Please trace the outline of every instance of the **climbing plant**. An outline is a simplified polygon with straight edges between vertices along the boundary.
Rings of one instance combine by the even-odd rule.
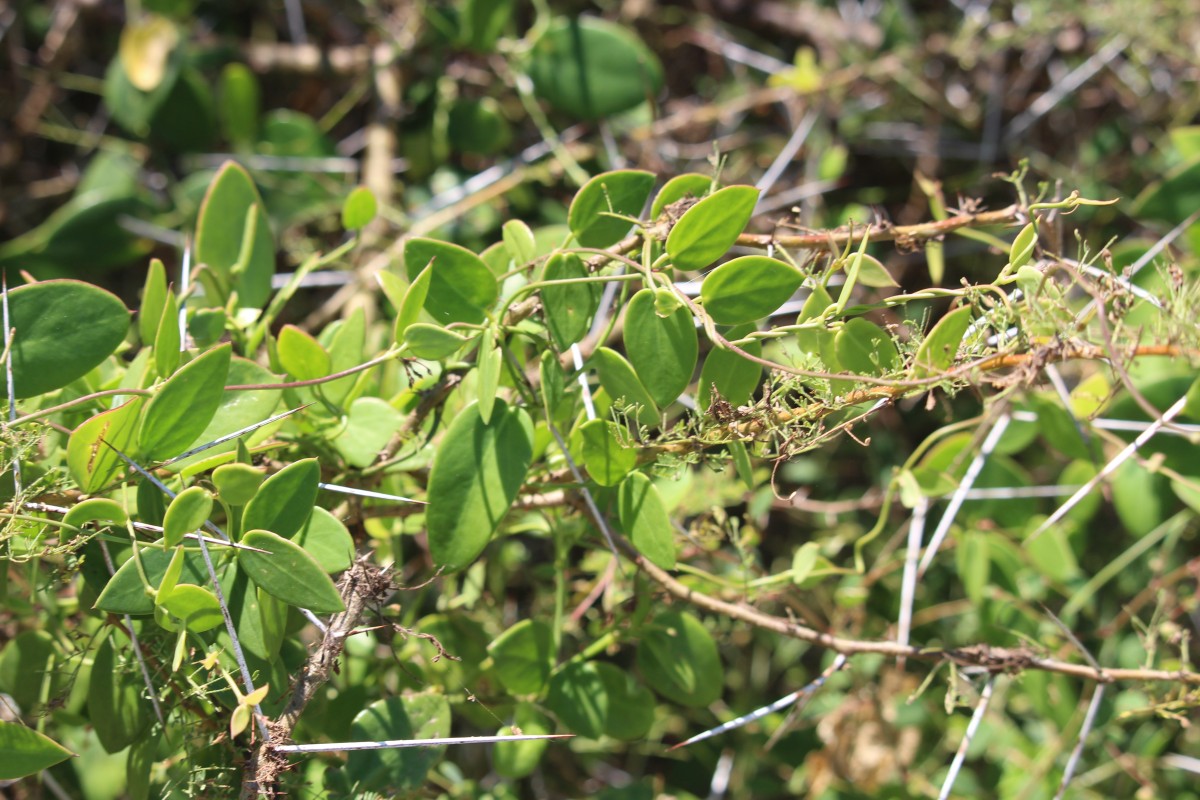
[[[1024,172],[1008,177],[1011,206],[950,214],[910,227],[856,223],[824,231],[746,232],[759,192],[706,174],[661,180],[637,169],[598,173],[576,192],[565,229],[535,230],[516,219],[480,254],[435,238],[407,238],[397,263],[372,276],[384,315],[358,310],[318,331],[276,324],[299,280],[352,259],[359,238],[306,261],[282,288],[272,289],[274,243],[251,175],[230,162],[210,182],[197,224],[193,267],[172,283],[162,262],[150,263],[135,316],[109,292],[72,280],[33,281],[4,291],[8,395],[4,543],[6,603],[21,629],[0,654],[5,778],[34,773],[79,751],[126,752],[125,789],[136,798],[183,791],[352,796],[419,791],[431,779],[451,796],[470,796],[486,772],[514,781],[535,772],[559,784],[615,754],[680,790],[701,791],[670,765],[707,764],[709,742],[667,756],[664,748],[768,699],[750,691],[754,669],[779,670],[820,699],[807,714],[865,735],[846,714],[885,715],[891,762],[933,777],[943,743],[921,732],[959,720],[953,709],[1008,693],[1015,708],[983,726],[1018,750],[1035,745],[1034,719],[1070,736],[1083,698],[1133,683],[1150,709],[1181,714],[1198,681],[1169,601],[1131,638],[1146,586],[1123,582],[1120,570],[1168,576],[1181,562],[1173,549],[1194,537],[1197,484],[1188,420],[1200,416],[1200,383],[1194,382],[1196,285],[1189,268],[1124,263],[1082,242],[1074,258],[1049,250],[1043,234],[1058,218],[1104,201],[1030,191]],[[879,487],[870,528],[795,526],[791,469],[847,441],[873,459]],[[876,255],[961,236],[985,243],[989,280],[900,289]],[[494,734],[522,737],[479,752],[439,747],[354,750],[381,742]],[[913,451],[873,456],[877,425],[925,424],[932,430]],[[352,234],[370,225],[375,202],[359,189],[347,198],[341,219]],[[1121,532],[1105,531],[1096,484],[1111,479]],[[1031,778],[1000,769],[1002,781],[1053,787],[1063,772],[1057,759]],[[1097,618],[1110,591],[1121,595],[1125,621]],[[1121,710],[1110,707],[1103,723],[1106,737],[1123,735]],[[780,740],[785,752],[820,748],[807,734]],[[1126,447],[1100,418],[1142,432]],[[933,536],[923,538],[924,518],[950,499]],[[1123,543],[1089,575],[1098,542]],[[812,766],[801,780],[817,787],[833,778]],[[1061,369],[1075,388],[1042,388]],[[775,772],[781,754],[744,773]],[[853,777],[861,761],[825,768]],[[857,705],[871,683],[876,711]],[[737,653],[763,652],[757,668]]]

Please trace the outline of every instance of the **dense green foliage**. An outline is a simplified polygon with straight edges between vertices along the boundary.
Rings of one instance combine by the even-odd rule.
[[[1108,22],[1037,7],[1019,43],[1008,19],[984,20],[981,50],[891,5],[850,33],[830,8],[802,6],[830,37],[768,56],[688,26],[704,15],[653,3],[640,21],[488,0],[389,11],[366,3],[344,20],[387,44],[328,47],[324,65],[286,42],[236,44],[260,18],[207,3],[157,1],[126,18],[101,60],[55,76],[98,97],[111,122],[68,201],[0,247],[7,346],[0,563],[0,780],[19,779],[16,796],[205,797],[283,793],[297,797],[894,797],[959,796],[1052,797],[1067,778],[1071,797],[1194,796],[1194,561],[1200,507],[1199,228],[1200,131],[1176,124],[1152,156],[1105,157],[1196,110],[1152,102],[1123,128],[1079,102],[1007,109],[962,88],[1019,44],[1044,46],[1085,72],[1088,54],[1057,40],[1076,30],[1131,75],[1173,76],[1189,57],[1161,41],[1175,17],[1109,40]],[[918,153],[917,162],[872,160],[869,129],[936,113],[945,152],[978,134],[977,160],[1002,171],[991,178]],[[493,735],[573,734],[572,738],[354,751],[340,743]],[[807,686],[802,703],[679,749],[671,746]],[[731,66],[684,75],[668,50],[683,32]],[[19,145],[88,141],[48,114]],[[1047,150],[1041,116],[1078,126],[1076,151]],[[48,43],[61,21],[23,7],[16,32]],[[345,138],[363,128],[362,183],[345,169]],[[311,92],[309,115],[271,101],[280,87]],[[773,76],[746,78],[742,63],[765,59]],[[772,191],[780,172],[813,193]],[[795,166],[786,141],[798,130],[808,137]],[[897,223],[880,221],[871,202],[892,204]],[[937,173],[964,194],[950,207]],[[1007,111],[1004,137],[985,120]],[[966,766],[946,780],[961,744]],[[1115,78],[1095,86],[1121,98]]]

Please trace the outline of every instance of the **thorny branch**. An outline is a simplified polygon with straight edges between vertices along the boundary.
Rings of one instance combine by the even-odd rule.
[[[382,601],[391,589],[391,583],[384,571],[372,565],[368,556],[359,558],[339,579],[338,589],[347,610],[332,616],[322,640],[303,666],[293,687],[291,699],[278,718],[267,723],[270,738],[260,743],[248,762],[245,771],[247,777],[240,796],[245,800],[261,796],[278,797],[276,786],[279,774],[287,768],[286,758],[273,750],[275,746],[290,742],[291,734],[303,710],[316,693],[329,679],[344,648],[346,639],[353,631],[368,606]]]

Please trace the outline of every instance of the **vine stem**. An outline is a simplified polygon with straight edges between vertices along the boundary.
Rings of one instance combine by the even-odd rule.
[[[982,644],[956,648],[924,647],[887,640],[869,640],[840,637],[802,625],[792,620],[772,615],[747,605],[728,602],[697,591],[681,582],[640,555],[634,555],[636,565],[669,594],[698,608],[846,655],[866,653],[924,661],[949,661],[961,666],[979,667],[992,672],[1015,672],[1033,670],[1056,673],[1108,683],[1122,681],[1171,682],[1200,687],[1200,673],[1183,669],[1171,670],[1096,667],[1037,656],[1027,648],[1005,648]],[[618,536],[617,540],[629,553],[634,553],[632,546]]]

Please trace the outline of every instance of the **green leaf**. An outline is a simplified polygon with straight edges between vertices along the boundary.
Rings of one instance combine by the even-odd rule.
[[[534,771],[540,763],[543,754],[550,743],[547,739],[510,742],[498,742],[493,747],[493,765],[499,775],[510,780],[525,777]],[[524,735],[540,735],[549,734],[554,731],[554,722],[531,703],[519,703],[514,710],[512,726],[520,730]],[[504,736],[511,734],[511,726],[503,726],[497,735]]]
[[[274,533],[264,530],[251,530],[242,537],[242,543],[269,552],[263,553],[246,550],[238,550],[238,564],[259,588],[285,603],[307,609],[316,613],[340,613],[345,607],[332,581],[313,558],[298,545]]]
[[[590,329],[593,317],[599,306],[602,293],[600,284],[592,282],[543,286],[541,294],[545,323],[557,349],[565,350],[571,345],[583,339]],[[584,278],[590,276],[582,257],[573,253],[558,252],[551,256],[546,263],[543,275],[544,280],[562,280]]]
[[[656,221],[667,207],[676,202],[689,198],[697,200],[707,194],[713,183],[712,178],[703,174],[693,173],[686,173],[674,177],[667,181],[657,194],[651,206],[650,219]]]
[[[803,282],[803,276],[799,270],[784,262],[763,256],[749,255],[736,258],[717,267],[705,277],[701,287],[701,296],[705,309],[716,323],[733,325],[753,322],[768,316],[790,298]]]
[[[271,279],[275,270],[275,247],[262,200],[250,176],[244,168],[230,160],[224,164],[214,177],[202,202],[197,220],[195,252],[196,261],[215,271],[225,283],[237,291],[239,305],[244,308],[262,308],[271,292]],[[247,237],[248,225],[253,225],[252,235]]]
[[[991,565],[988,549],[988,541],[986,535],[975,531],[969,531],[961,535],[955,551],[958,573],[965,593],[972,603],[978,605],[983,603],[987,588]]]
[[[177,584],[168,596],[160,604],[171,614],[182,621],[187,630],[197,633],[207,631],[222,625],[224,620],[219,601],[213,592],[203,587],[192,584]]]
[[[310,380],[323,377],[331,373],[329,353],[312,336],[292,325],[285,325],[281,330],[278,338],[277,349],[280,364],[291,377],[297,380]]]
[[[97,599],[94,607],[103,611],[121,614],[145,615],[154,613],[154,602],[141,578],[134,557],[130,557],[117,570]],[[139,548],[138,557],[152,589],[157,589],[161,584],[176,551],[144,546]],[[202,584],[211,581],[200,550],[186,550],[180,579],[187,583]]]
[[[229,63],[222,70],[218,86],[218,114],[224,137],[236,147],[249,148],[257,140],[261,102],[259,85],[256,76],[246,65],[239,63]]]
[[[857,283],[866,286],[876,288],[894,288],[900,286],[879,260],[863,252],[860,262]]]
[[[150,263],[143,288],[141,304],[138,313],[139,336],[143,345],[154,344],[163,311],[163,307],[168,291],[165,268],[161,259],[153,258]]]
[[[447,119],[446,136],[452,148],[459,152],[484,156],[491,156],[505,149],[512,141],[512,130],[499,102],[493,97],[476,98],[458,98],[451,104]]]
[[[489,423],[499,387],[502,363],[503,359],[500,348],[496,342],[494,330],[490,326],[483,333],[477,354],[477,397],[481,419],[485,425]]]
[[[820,553],[820,545],[816,542],[807,542],[794,552],[791,572],[793,583],[800,586],[810,575],[817,564]]]
[[[144,400],[141,396],[135,398],[109,411],[101,412],[79,425],[69,438],[67,448],[67,466],[76,485],[85,493],[94,493],[111,482],[126,468],[113,447],[127,453],[132,449]]]
[[[430,360],[440,360],[448,357],[468,342],[467,338],[436,324],[422,323],[414,323],[407,326],[404,335],[404,345],[415,357]]]
[[[564,398],[566,391],[565,380],[562,368],[555,353],[550,350],[546,350],[542,354],[539,365],[539,375],[541,387],[541,396],[543,403],[543,409],[547,417],[553,419],[556,410]]]
[[[580,246],[592,248],[606,248],[620,241],[630,231],[631,225],[629,219],[619,219],[608,214],[617,214],[625,217],[639,218],[656,180],[652,173],[640,170],[619,170],[599,174],[589,180],[575,195],[568,211],[568,224]]]
[[[247,530],[258,528],[270,531],[282,537],[290,538],[302,528],[312,512],[316,499],[320,477],[320,467],[316,458],[309,458],[293,462],[266,479],[246,507],[243,518],[243,528]]]
[[[364,228],[375,218],[378,209],[376,199],[372,191],[364,186],[358,186],[347,196],[342,208],[342,224],[345,229],[352,231],[358,231]]]
[[[212,479],[221,500],[232,507],[245,506],[254,496],[266,477],[264,468],[238,463],[220,465],[212,472]]]
[[[432,278],[432,264],[427,264],[412,280],[400,303],[397,307],[397,314],[394,331],[394,339],[398,345],[405,340],[405,333],[409,326],[417,322],[425,303]]]
[[[353,539],[344,524],[326,509],[317,506],[312,509],[312,513],[302,529],[293,537],[293,541],[307,552],[320,566],[327,573],[334,574],[349,568],[354,558],[355,548]]]
[[[33,715],[43,702],[43,696],[52,697],[52,686],[58,661],[53,637],[45,630],[26,630],[7,640],[0,654],[0,692],[8,693],[23,712]],[[0,760],[0,769],[7,762]]]
[[[651,687],[669,700],[690,707],[705,707],[719,698],[723,689],[724,673],[718,654],[716,644],[701,622],[686,612],[668,611],[657,616],[652,627],[639,644],[637,650],[637,664]]]
[[[721,397],[736,407],[747,403],[761,380],[762,366],[730,350],[715,347],[707,354],[701,373],[697,389],[697,409],[707,410],[713,401],[712,390],[714,384]],[[735,341],[756,330],[753,325],[744,325],[725,332],[725,339]],[[752,355],[762,357],[761,341],[755,340],[740,346],[742,350]]]
[[[478,404],[469,405],[454,419],[437,450],[428,483],[426,523],[430,550],[435,564],[451,572],[464,569],[479,556],[500,524],[519,491],[532,460],[533,426],[523,409],[509,407],[503,400],[496,400],[490,424],[483,422]]]
[[[657,406],[628,361],[616,351],[601,346],[592,355],[601,385],[614,402],[621,402],[637,407],[636,418],[640,423],[648,425],[657,425],[661,419]]]
[[[971,307],[964,307],[948,313],[932,328],[916,353],[913,369],[914,378],[919,379],[938,375],[948,369],[953,363],[960,344],[971,321]]]
[[[672,228],[666,242],[666,249],[676,269],[687,271],[704,269],[726,253],[744,230],[751,217],[760,192],[751,186],[730,186],[717,191],[689,208]]]
[[[595,663],[588,661],[574,661],[566,664],[551,677],[545,705],[555,714],[571,733],[593,739],[598,739],[603,735],[609,718],[609,702],[604,679]]]
[[[160,321],[158,325],[155,338],[152,342],[154,350],[155,371],[159,377],[166,378],[171,376],[177,368],[181,359],[181,337],[179,325],[179,308],[175,295],[169,291],[164,299]]]
[[[738,440],[728,442],[727,447],[732,458],[736,473],[747,489],[753,491],[755,487],[752,465],[750,461],[749,454],[745,443]]]
[[[498,679],[510,693],[521,695],[539,693],[549,677],[555,660],[553,633],[548,623],[540,620],[525,619],[515,624],[489,644],[488,651],[495,663],[494,670]]]
[[[514,9],[514,0],[465,0],[460,18],[463,26],[460,35],[460,41],[474,51],[485,53],[494,51],[497,40],[513,17]]]
[[[878,326],[860,317],[856,317],[846,321],[835,337],[835,347],[837,358],[843,369],[862,374],[878,375],[890,371],[899,359],[897,348],[888,333]]]
[[[602,486],[616,486],[637,464],[638,457],[636,449],[622,447],[617,437],[617,425],[606,419],[593,419],[583,424],[577,431],[581,442],[582,459],[590,477]]]
[[[118,670],[111,635],[104,639],[95,654],[90,675],[88,694],[88,715],[99,741],[107,752],[116,753],[136,741],[152,720],[141,694],[143,683],[135,665]]]
[[[663,85],[662,67],[653,53],[625,27],[589,16],[555,18],[533,47],[528,69],[536,94],[570,117],[582,120],[594,120],[628,110],[653,97]]]
[[[450,735],[452,716],[448,699],[441,692],[428,691],[421,693],[388,698],[372,702],[355,717],[352,724],[352,738],[362,741],[403,740],[442,738]],[[442,757],[446,746],[389,749],[351,752],[345,768],[348,775],[360,791],[374,791],[392,795],[409,793],[425,785],[428,772]]]
[[[608,702],[608,713],[605,722],[605,734],[619,740],[630,741],[642,739],[647,735],[656,718],[655,700],[653,694],[630,673],[610,663],[594,662],[604,684]]]
[[[346,419],[345,427],[332,440],[333,445],[349,465],[359,468],[364,468],[374,463],[400,426],[403,418],[398,411],[383,399],[376,397],[360,397],[351,403]]]
[[[62,387],[83,376],[107,359],[123,341],[130,324],[130,313],[117,297],[100,288],[72,280],[50,280],[18,287],[8,292],[10,328],[14,329],[11,358],[15,396],[19,399],[46,393]]]
[[[268,604],[276,601],[269,595],[259,591],[243,569],[235,567],[226,570],[221,580],[221,585],[239,641],[248,655],[268,663],[277,659],[282,643],[282,633],[264,619],[273,610],[265,607],[264,598]],[[222,629],[218,635],[218,644],[231,647],[227,633]]]
[[[1029,222],[1022,229],[1013,240],[1010,249],[1008,271],[1015,270],[1027,264],[1032,255],[1037,242],[1037,229],[1035,223]]]
[[[456,322],[478,323],[483,320],[485,310],[490,308],[498,298],[498,284],[495,276],[478,256],[463,247],[445,242],[414,237],[406,242],[403,257],[409,279],[415,282],[422,271],[428,266],[433,267],[423,307],[441,324]]]
[[[229,390],[223,392],[216,412],[207,426],[188,446],[209,442],[260,422],[270,417],[278,407],[283,392],[276,389],[261,389],[257,390]],[[215,446],[204,452],[170,464],[170,470],[183,471],[190,466],[235,450],[239,440],[251,445],[268,439],[278,427],[280,423],[260,428],[236,441],[231,440]],[[242,385],[272,383],[278,379],[262,366],[241,357],[233,357],[225,383],[229,385]]]
[[[139,435],[139,448],[146,458],[153,460],[164,460],[184,452],[209,425],[221,404],[225,382],[230,370],[231,345],[224,344],[202,354],[173,374],[159,389],[147,405]]]
[[[73,753],[42,734],[22,724],[0,720],[0,780],[14,780],[33,775],[70,757]]]
[[[185,534],[196,531],[201,528],[211,515],[213,503],[213,496],[201,486],[192,486],[177,494],[168,507],[164,518],[163,529],[164,544],[168,547],[173,547],[181,543]]]
[[[690,309],[681,305],[667,317],[660,317],[656,308],[656,290],[642,289],[627,304],[624,337],[627,354],[641,382],[660,409],[675,401],[684,392],[691,381],[698,356],[698,336]]]
[[[504,247],[514,265],[523,265],[535,259],[537,246],[534,233],[526,223],[515,219],[506,221],[502,227],[502,238]]]
[[[618,494],[618,517],[621,528],[629,537],[635,548],[651,562],[663,569],[674,569],[675,563],[674,528],[657,489],[645,473],[633,472],[621,482]]]
[[[101,521],[124,528],[128,522],[128,517],[123,507],[115,501],[107,498],[94,497],[83,501],[72,507],[63,518],[63,523],[69,526],[80,527],[88,522]]]

